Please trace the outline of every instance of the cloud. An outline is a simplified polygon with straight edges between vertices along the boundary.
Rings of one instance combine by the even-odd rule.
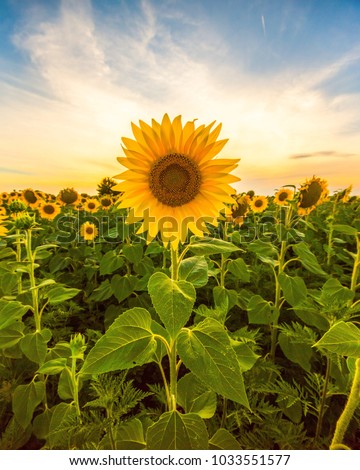
[[[288,158],[293,159],[304,159],[311,158],[324,157],[341,158],[358,157],[360,156],[359,154],[351,153],[345,153],[334,151],[319,151],[315,152],[302,154],[297,154],[289,156]]]
[[[121,154],[120,136],[131,136],[130,121],[160,119],[166,111],[173,117],[181,113],[186,121],[197,117],[200,123],[209,123],[214,119],[223,122],[222,138],[231,138],[221,155],[242,158],[238,171],[244,187],[250,182],[272,177],[274,188],[292,181],[280,181],[290,174],[296,179],[317,170],[325,176],[331,172],[326,158],[319,158],[315,168],[312,157],[339,158],[346,155],[352,168],[359,168],[357,153],[360,143],[357,124],[360,120],[360,94],[327,96],[322,86],[325,82],[340,76],[359,60],[360,48],[354,47],[343,56],[321,68],[294,69],[285,67],[277,74],[263,76],[246,70],[239,50],[238,61],[234,61],[232,46],[197,7],[189,13],[175,2],[129,2],[130,8],[124,3],[109,16],[94,10],[90,1],[63,0],[58,10],[47,16],[35,9],[30,15],[26,14],[13,41],[28,60],[22,71],[0,75],[0,100],[2,107],[0,118],[0,153],[4,165],[11,168],[15,159],[21,167],[23,178],[16,178],[16,185],[35,185],[76,186],[80,189],[94,187],[103,176],[120,173],[115,157]],[[332,166],[340,172],[331,174],[337,187],[347,168]],[[305,166],[301,159],[311,160],[311,167]],[[322,148],[334,149],[326,156]]]
[[[0,173],[5,173],[17,175],[33,175],[33,173],[17,169],[14,168],[0,167]]]

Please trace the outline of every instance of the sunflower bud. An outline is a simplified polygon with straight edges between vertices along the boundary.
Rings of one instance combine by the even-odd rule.
[[[86,347],[85,337],[81,334],[80,333],[76,333],[75,335],[71,337],[70,343],[71,355],[72,358],[77,359],[83,360]]]

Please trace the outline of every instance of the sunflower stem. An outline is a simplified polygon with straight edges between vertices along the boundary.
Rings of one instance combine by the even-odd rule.
[[[355,293],[357,288],[358,282],[358,278],[360,270],[360,233],[358,232],[356,236],[356,242],[357,250],[354,263],[352,275],[351,279],[351,283],[350,290]]]
[[[327,357],[325,377],[323,388],[321,396],[320,407],[318,416],[318,420],[316,428],[315,439],[316,442],[319,439],[322,427],[322,423],[323,421],[325,404],[327,396],[328,387],[330,376],[331,361],[329,357]]]
[[[357,358],[355,364],[355,373],[354,378],[348,399],[344,409],[339,419],[338,419],[332,441],[330,445],[330,449],[340,448],[337,446],[342,446],[342,442],[345,434],[355,411],[360,402],[360,358]]]
[[[26,250],[27,258],[30,264],[29,269],[29,276],[32,298],[32,300],[36,332],[41,332],[41,316],[39,310],[38,289],[36,285],[35,270],[35,255],[32,250],[32,229],[27,229],[25,233],[26,237]]]
[[[328,235],[327,248],[328,246],[327,255],[327,266],[330,267],[331,260],[332,256],[332,248],[333,241],[334,223],[336,214],[337,204],[337,200],[336,198],[333,204],[332,212],[330,218],[329,231]]]
[[[16,243],[15,241],[16,247],[16,260],[19,264],[22,260],[22,253],[21,246],[22,242],[21,237],[21,233],[20,229],[16,229]],[[22,294],[22,274],[19,270],[17,273],[17,280],[18,294]]]
[[[170,346],[170,353],[169,357],[170,369],[170,404],[171,406],[170,411],[176,411],[177,406],[177,357],[176,344],[176,340],[172,340]]]
[[[178,253],[178,249],[176,248],[171,247],[170,249],[171,257],[171,278],[173,281],[177,281],[178,279],[178,272],[179,264]]]

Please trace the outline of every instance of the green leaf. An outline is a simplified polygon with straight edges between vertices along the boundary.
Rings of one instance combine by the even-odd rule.
[[[100,270],[100,275],[104,275],[113,273],[115,271],[124,265],[124,261],[123,257],[119,256],[116,252],[115,250],[111,250],[107,252],[106,252],[102,258],[100,262],[99,268]]]
[[[44,361],[47,353],[47,344],[50,338],[48,338],[48,329],[40,332],[29,333],[23,337],[20,343],[20,348],[27,358],[34,362],[41,365]]]
[[[208,265],[204,256],[195,256],[193,257],[187,258],[182,261],[179,266],[179,280],[189,281],[195,287],[202,287],[206,285],[208,281]]]
[[[24,336],[23,332],[25,325],[21,322],[17,322],[10,325],[10,326],[2,330],[0,336],[0,349],[4,349],[9,348],[17,344]]]
[[[271,306],[269,302],[264,300],[260,295],[255,295],[251,297],[251,298],[248,304],[248,319],[250,324],[263,324],[267,325],[272,324],[275,318],[273,311]]]
[[[60,403],[49,410],[52,411],[52,414],[49,427],[48,442],[50,448],[56,447],[58,440],[63,440],[64,431],[61,427],[66,420],[76,417],[76,409],[74,404]]]
[[[125,245],[122,247],[122,251],[124,255],[129,262],[134,264],[138,264],[141,260],[143,255],[143,249],[142,245],[138,244],[134,244],[136,245]]]
[[[310,272],[318,275],[327,276],[327,273],[322,269],[315,256],[310,250],[308,246],[305,242],[301,242],[293,245],[293,249],[295,253],[299,258],[303,266]]]
[[[74,397],[74,385],[73,383],[72,376],[70,368],[66,366],[62,371],[60,374],[58,385],[58,389],[57,389],[59,397],[63,400],[73,399]]]
[[[137,282],[137,278],[135,276],[131,275],[120,276],[119,274],[115,274],[111,280],[111,285],[112,291],[114,295],[117,299],[119,303],[123,301],[133,293]]]
[[[81,371],[82,374],[100,374],[112,371],[132,368],[136,365],[142,365],[152,360],[152,357],[157,347],[157,342],[151,330],[152,319],[150,313],[142,308],[137,307],[128,310],[118,317],[90,351],[86,358]]]
[[[184,409],[185,413],[195,413],[205,419],[212,418],[215,413],[217,404],[217,398],[215,393],[207,388],[203,383],[198,380],[194,374],[190,372],[184,376],[178,381],[177,388],[178,393],[177,398],[178,404]]]
[[[217,393],[247,407],[249,407],[241,371],[235,352],[231,346],[229,337],[223,326],[217,321],[211,318],[207,318],[192,329],[185,329],[180,332],[178,339],[178,353],[187,368],[195,374],[197,378],[207,385],[211,389]]]
[[[181,414],[177,411],[171,411],[162,414],[159,420],[153,425],[148,428],[147,437],[147,449],[152,450],[204,450],[208,448],[208,433],[204,421],[198,415],[193,413],[187,414]]]
[[[292,306],[300,304],[306,300],[307,294],[307,290],[305,282],[302,278],[297,276],[293,277],[289,276],[282,272],[279,276],[279,283],[283,291],[284,296],[287,302]]]
[[[344,307],[353,300],[355,293],[348,288],[343,286],[337,279],[331,278],[326,281],[321,290],[320,302],[329,309],[339,309]]]
[[[21,304],[20,302],[14,301],[10,301],[0,300],[0,330],[4,329],[13,324],[18,320],[22,318],[25,313],[31,308],[30,306]]]
[[[322,331],[326,331],[330,328],[329,320],[319,310],[319,308],[314,305],[311,300],[307,299],[305,303],[297,306],[294,309],[295,313],[302,321],[308,325],[313,326],[317,328]]]
[[[31,382],[26,385],[18,385],[15,390],[13,394],[12,407],[15,418],[21,426],[25,429],[30,423],[32,419],[35,410],[37,406],[41,403],[45,396],[45,386],[44,382]]]
[[[192,311],[196,296],[196,292],[194,286],[190,283],[186,281],[172,281],[165,273],[157,272],[150,277],[148,285],[148,290],[155,309],[170,335],[174,338],[189,319]]]
[[[278,339],[280,347],[287,359],[288,359],[294,363],[299,364],[305,371],[310,372],[311,368],[311,364],[310,361],[313,355],[313,351],[310,345],[305,343],[300,343],[292,340],[292,338],[288,336],[281,332]]]
[[[238,296],[236,291],[232,289],[228,289],[222,286],[215,286],[213,289],[214,302],[217,309],[224,310],[225,315],[237,304]]]
[[[336,231],[349,235],[351,235],[356,236],[358,232],[357,228],[347,225],[338,224],[334,224],[333,226],[333,230]]]
[[[38,439],[43,439],[44,441],[47,437],[52,416],[53,412],[50,408],[46,408],[43,413],[40,414],[35,417],[33,423],[33,431],[35,435]]]
[[[56,305],[64,302],[65,301],[70,299],[77,295],[82,290],[75,288],[70,288],[61,286],[57,286],[47,291],[46,295],[51,305]]]
[[[271,243],[269,242],[265,242],[261,240],[255,240],[247,245],[248,252],[249,251],[255,253],[259,258],[260,259],[266,262],[270,261],[269,260],[278,256],[278,251],[276,247]]]
[[[38,373],[49,375],[53,375],[60,374],[65,367],[67,362],[67,358],[60,358],[58,359],[54,359],[46,362],[39,368]]]
[[[229,242],[223,240],[212,238],[204,238],[202,239],[193,239],[188,246],[190,251],[194,254],[198,256],[205,255],[203,256],[208,256],[216,254],[225,253],[229,253],[240,250],[237,246]]]
[[[137,450],[144,449],[146,446],[144,435],[142,422],[136,418],[128,421],[120,426],[116,429],[115,440],[117,450]]]
[[[232,340],[231,344],[236,354],[241,370],[244,372],[251,369],[254,365],[260,356],[255,353],[249,346],[249,345],[245,343]]]
[[[240,450],[242,449],[239,443],[233,436],[229,431],[223,428],[219,428],[212,437],[209,442],[209,448],[212,450]]]
[[[314,346],[320,349],[324,349],[342,356],[360,357],[360,330],[354,323],[347,323],[340,321],[331,327]]]
[[[237,258],[237,259],[229,261],[227,267],[228,271],[233,274],[236,278],[246,283],[250,282],[250,273],[248,269],[246,264],[242,258]]]
[[[94,301],[100,302],[109,299],[113,294],[113,290],[109,280],[107,279],[102,282],[98,288],[94,289],[89,298],[89,300]]]

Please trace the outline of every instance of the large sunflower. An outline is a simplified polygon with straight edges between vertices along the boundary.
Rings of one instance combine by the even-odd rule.
[[[29,188],[22,191],[22,195],[21,197],[24,202],[29,206],[33,208],[37,207],[41,201],[42,200],[40,195],[35,191]]]
[[[136,221],[144,220],[138,234],[147,231],[148,242],[160,232],[162,239],[165,243],[171,242],[172,246],[176,247],[179,241],[185,241],[188,229],[195,235],[202,236],[206,230],[205,222],[215,224],[219,212],[223,207],[224,202],[233,203],[233,199],[229,196],[233,191],[229,184],[240,179],[230,173],[237,165],[238,159],[214,159],[228,140],[217,140],[221,129],[221,123],[211,131],[214,124],[195,126],[195,121],[189,121],[183,126],[179,115],[171,121],[166,113],[160,124],[153,119],[151,126],[140,120],[140,127],[132,123],[132,128],[135,139],[123,138],[125,157],[117,159],[128,170],[115,177],[124,181],[111,189],[122,192],[120,207],[131,209],[128,219],[130,223]]]
[[[325,201],[328,196],[329,192],[328,190],[327,181],[313,176],[311,179],[302,184],[299,190],[298,213],[300,215],[307,215],[313,210],[320,204]]]

